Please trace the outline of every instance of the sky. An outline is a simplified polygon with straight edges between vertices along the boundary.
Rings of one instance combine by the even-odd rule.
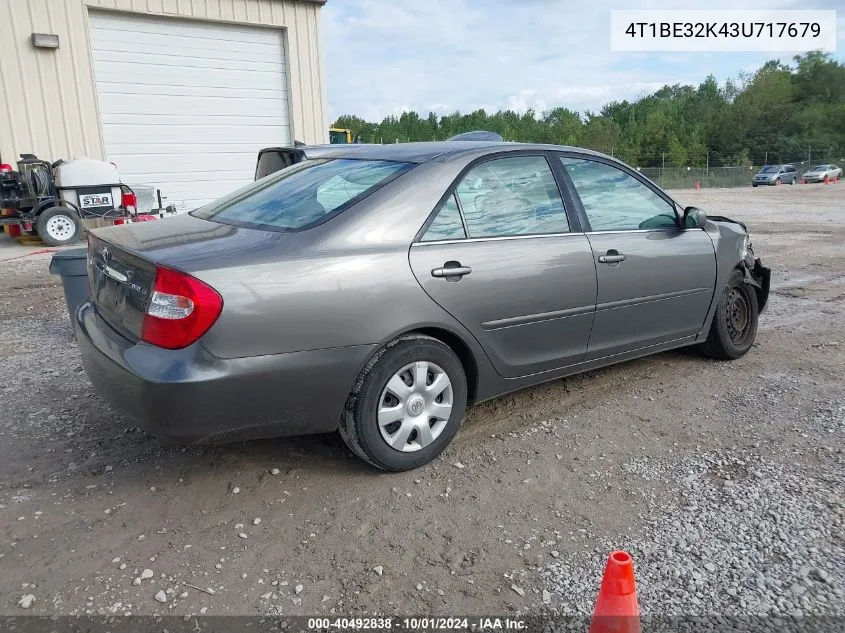
[[[720,83],[741,73],[754,71],[768,59],[791,61],[793,53],[636,53],[611,51],[609,31],[611,9],[760,9],[762,20],[767,9],[838,9],[836,58],[845,61],[845,0],[758,0],[660,1],[570,0],[328,0],[322,11],[323,36],[326,53],[330,121],[343,114],[355,114],[373,122],[409,110],[440,115],[484,109],[491,113],[501,109],[547,111],[560,105],[583,113],[615,100],[635,99],[668,84],[698,84],[712,73]]]

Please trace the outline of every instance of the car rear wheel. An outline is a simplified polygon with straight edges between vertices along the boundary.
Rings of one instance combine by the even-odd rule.
[[[405,335],[394,340],[379,351],[363,369],[348,400],[340,428],[341,436],[351,451],[377,468],[390,471],[405,471],[422,466],[437,457],[451,441],[461,425],[465,413],[467,394],[466,377],[460,361],[451,349],[439,340],[423,335]]]
[[[756,292],[750,284],[745,283],[743,272],[734,269],[727,283],[715,312],[707,340],[701,346],[701,351],[706,355],[716,359],[727,360],[737,359],[747,353],[753,345],[757,333],[759,312]]]

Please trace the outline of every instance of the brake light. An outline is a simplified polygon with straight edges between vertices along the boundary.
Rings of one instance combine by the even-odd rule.
[[[185,273],[159,266],[158,265],[152,294],[143,321],[141,339],[151,344],[168,349],[180,349],[191,345],[210,329],[222,311],[223,301],[219,293],[207,284]]]
[[[0,172],[10,172],[13,170],[11,165],[10,164],[2,163],[4,164],[0,164]]]

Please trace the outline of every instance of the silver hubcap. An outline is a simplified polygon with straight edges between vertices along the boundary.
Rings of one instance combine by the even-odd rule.
[[[62,241],[69,239],[73,234],[75,230],[75,226],[72,220],[65,216],[57,215],[49,219],[45,226],[45,230],[49,237],[55,240]]]
[[[447,425],[453,407],[453,391],[451,382],[445,371],[434,363],[419,361],[407,365],[393,375],[382,392],[379,402],[378,423],[381,434],[386,443],[396,450],[407,452],[418,451],[432,443],[443,431]]]

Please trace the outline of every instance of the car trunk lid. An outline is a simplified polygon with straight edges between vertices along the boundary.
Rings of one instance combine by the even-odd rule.
[[[132,341],[140,339],[144,318],[152,293],[158,264],[213,283],[211,271],[291,255],[296,248],[293,238],[294,233],[274,232],[232,226],[198,218],[188,214],[181,214],[164,220],[96,229],[89,233],[88,270],[90,294],[99,314],[113,327]]]
[[[154,263],[91,234],[89,238],[88,255],[88,276],[90,296],[97,308],[98,313],[115,329],[132,340],[140,339],[144,316],[149,302],[155,278],[156,268]]]

